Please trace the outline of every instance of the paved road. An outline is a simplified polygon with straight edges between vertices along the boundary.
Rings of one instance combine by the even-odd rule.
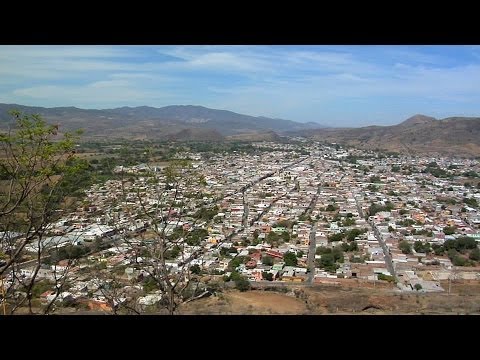
[[[285,196],[291,191],[294,191],[295,188],[292,188],[292,189],[274,199],[269,205],[268,207],[264,208],[264,210],[256,216],[250,221],[250,226],[251,226],[257,221],[261,219],[261,217],[265,215],[271,208],[276,202]]]
[[[275,175],[276,174],[286,170],[289,168],[299,164],[304,161],[311,157],[309,156],[292,163],[285,166],[280,169],[277,170],[266,174],[259,178],[245,185],[235,192],[234,194],[241,192],[243,192],[248,189],[262,181],[266,179]],[[218,200],[222,199],[221,198],[221,197],[217,199]]]
[[[375,236],[379,242],[383,250],[386,264],[388,270],[391,274],[396,280],[396,275],[392,259],[390,253],[382,236],[373,222],[372,223],[372,227],[374,231]]]
[[[244,190],[243,192],[243,201],[244,211],[242,219],[242,224],[243,228],[247,228],[247,223],[248,219],[249,211],[248,201],[246,201],[246,195]]]
[[[317,191],[317,193],[313,196],[311,201],[309,205],[305,210],[302,215],[304,215],[311,214],[316,204],[321,190],[321,186],[319,184]]]
[[[235,193],[242,192],[243,196],[244,212],[242,219],[242,225],[240,228],[233,231],[225,237],[225,239],[217,244],[218,247],[224,242],[231,240],[235,235],[240,233],[244,231],[247,227],[247,222],[249,210],[248,204],[245,200],[245,191],[251,187],[269,177],[273,176],[277,171],[269,173],[254,181],[246,185],[241,188]],[[198,257],[207,251],[206,247],[196,251],[188,258],[183,262],[179,263],[179,265],[187,264],[194,259]],[[286,195],[285,193],[273,201],[268,208],[267,208],[254,219],[253,218],[250,224],[251,225],[267,212],[273,204],[277,201],[282,197]],[[309,156],[292,163],[285,166],[277,172],[281,172],[306,160],[311,156]],[[214,200],[217,202],[222,198],[220,196]]]
[[[311,230],[310,235],[310,241],[308,254],[307,265],[308,272],[307,273],[307,278],[306,282],[311,285],[313,282],[314,277],[315,273],[315,260],[316,242],[316,238],[315,234],[316,234],[317,225],[318,224],[314,223]]]
[[[313,281],[315,273],[315,262],[316,240],[316,235],[315,237],[317,226],[317,222],[314,222],[310,234],[310,239],[308,255],[307,264],[308,273],[307,274],[307,278],[306,282],[311,285]],[[320,181],[317,189],[317,193],[313,197],[311,202],[304,214],[310,214],[313,210],[318,200],[318,198],[322,190],[321,181]]]
[[[362,208],[359,203],[357,198],[355,195],[355,200],[357,208],[358,214],[359,212],[359,217],[361,218],[365,218],[364,215]]]

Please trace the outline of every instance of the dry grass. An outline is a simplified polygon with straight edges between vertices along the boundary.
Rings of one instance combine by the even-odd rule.
[[[236,291],[227,291],[217,297],[212,297],[193,302],[184,306],[181,313],[190,314],[480,314],[480,284],[476,282],[459,282],[452,285],[452,290],[450,296],[447,292],[441,293],[399,293],[390,288],[363,288],[352,286],[320,285],[310,288],[298,288],[288,294],[265,291],[251,291],[243,293]],[[449,288],[442,284],[445,289]]]
[[[304,314],[308,312],[305,302],[294,297],[278,293],[262,291],[255,291],[241,292],[234,290],[220,295],[221,296],[203,299],[187,304],[183,308],[181,313],[186,314],[233,314],[237,315],[246,314],[258,314],[262,315],[275,314]]]

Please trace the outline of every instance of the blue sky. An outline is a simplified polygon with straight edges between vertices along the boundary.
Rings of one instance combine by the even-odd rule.
[[[0,46],[0,102],[37,106],[74,106],[82,108],[107,108],[145,105],[159,107],[170,105],[189,104],[229,110],[245,114],[287,119],[303,122],[314,121],[331,126],[343,126],[386,125],[398,123],[417,113],[443,118],[450,116],[480,116],[480,46],[256,46],[183,46]]]

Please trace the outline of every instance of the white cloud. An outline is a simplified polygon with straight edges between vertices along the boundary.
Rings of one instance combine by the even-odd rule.
[[[88,85],[89,87],[96,88],[112,88],[123,87],[127,87],[131,84],[128,81],[124,80],[107,80],[105,81],[99,81]]]
[[[132,57],[134,54],[125,47],[105,46],[84,46],[78,45],[70,46],[48,46],[50,45],[20,46],[16,45],[12,46],[4,45],[0,47],[0,59],[17,58],[20,56],[23,58],[29,58],[35,60],[42,59],[40,60],[63,58],[95,58],[118,57]]]
[[[310,120],[332,107],[333,103],[345,102],[341,112],[355,111],[356,102],[370,102],[374,107],[376,98],[389,98],[394,105],[398,98],[429,102],[433,100],[457,103],[460,108],[466,104],[477,104],[480,97],[480,63],[464,64],[457,62],[455,67],[445,67],[443,59],[451,63],[452,59],[424,52],[422,48],[396,47],[331,47],[311,46],[299,47],[277,46],[170,46],[147,49],[146,53],[156,53],[159,58],[143,55],[144,47],[106,46],[0,46],[0,102],[15,102],[44,101],[47,107],[51,104],[80,106],[165,105],[173,103],[197,103],[252,114],[293,118],[290,114],[306,114],[307,108],[311,115],[302,119]],[[374,58],[377,54],[384,55],[379,61]]]
[[[173,99],[170,94],[159,91],[155,91],[145,90],[129,86],[127,82],[112,80],[97,82],[81,86],[57,86],[53,85],[41,86],[17,89],[12,92],[13,96],[21,99],[27,103],[37,100],[49,100],[57,106],[68,105],[89,108],[93,106],[105,107],[116,106],[119,104],[130,105],[140,105],[161,103]],[[1,97],[6,97],[2,94]]]

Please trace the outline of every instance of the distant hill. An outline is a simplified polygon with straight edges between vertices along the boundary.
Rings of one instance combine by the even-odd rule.
[[[416,115],[395,126],[371,126],[358,128],[330,129],[319,129],[300,132],[303,136],[325,141],[351,145],[367,149],[381,149],[413,154],[420,153],[467,156],[480,156],[480,118],[452,117],[440,120],[423,115]]]
[[[31,114],[41,114],[47,121],[60,125],[60,130],[71,130],[81,128],[85,130],[85,137],[92,138],[98,137],[127,138],[148,138],[163,139],[186,138],[192,140],[197,136],[206,138],[251,133],[261,133],[272,131],[279,133],[317,128],[321,128],[323,126],[315,123],[301,123],[289,120],[277,119],[244,115],[225,110],[210,109],[202,106],[178,105],[157,108],[145,106],[135,107],[124,107],[112,109],[96,110],[81,109],[74,107],[62,107],[52,108],[34,107],[12,104],[0,104],[0,126],[5,128],[11,119],[7,112],[14,109]],[[201,131],[199,129],[214,130],[218,133]],[[181,132],[191,128],[190,132]]]
[[[432,124],[436,121],[438,121],[433,117],[426,116],[424,115],[418,114],[411,117],[396,126],[406,127],[417,126]]]
[[[228,140],[247,141],[259,141],[257,142],[264,141],[278,142],[282,141],[282,137],[281,137],[276,133],[273,131],[266,131],[268,132],[250,133],[240,134],[228,136],[227,138]]]
[[[208,141],[212,142],[219,141],[223,141],[225,138],[217,131],[213,129],[206,129],[190,128],[181,130],[177,133],[168,135],[167,139],[173,141]]]

